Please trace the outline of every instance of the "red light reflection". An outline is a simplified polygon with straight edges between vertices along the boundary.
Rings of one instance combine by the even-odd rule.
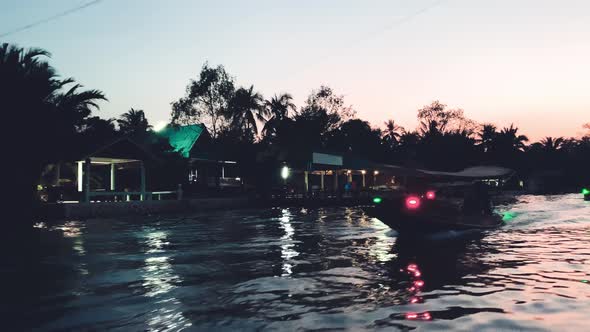
[[[424,286],[424,281],[420,278],[421,272],[416,264],[408,264],[405,270],[410,276],[412,282],[412,286],[407,289],[412,295],[409,300],[409,304],[418,304],[422,302],[422,298],[418,295],[421,290]],[[432,315],[428,312],[419,313],[415,312],[409,312],[404,315],[407,320],[420,320],[427,321],[432,320]]]

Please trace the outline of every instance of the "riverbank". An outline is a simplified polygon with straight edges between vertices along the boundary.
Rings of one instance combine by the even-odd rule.
[[[293,197],[273,199],[268,200],[249,196],[223,197],[213,198],[197,198],[178,200],[159,200],[116,202],[70,203],[49,203],[41,205],[37,210],[37,218],[54,220],[65,219],[87,219],[91,218],[146,215],[219,210],[231,210],[248,208],[287,207],[308,207],[351,206],[369,203],[369,195],[361,197],[335,197],[315,198]]]

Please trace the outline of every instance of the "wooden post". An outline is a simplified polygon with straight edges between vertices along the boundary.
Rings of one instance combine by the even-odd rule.
[[[321,171],[321,180],[320,187],[321,191],[324,191],[324,177],[325,171]]]
[[[145,194],[146,190],[146,186],[145,167],[143,161],[141,161],[140,164],[141,181],[140,188],[140,200],[145,200],[146,196]]]
[[[113,163],[109,166],[111,166],[110,173],[110,189],[111,191],[115,191],[115,174],[116,168],[114,163]]]
[[[334,192],[337,193],[338,191],[338,175],[336,170],[334,170],[334,186],[333,184]]]
[[[91,165],[91,161],[89,158],[85,160],[84,169],[85,167],[84,174],[84,201],[86,202],[90,202],[90,175]]]
[[[363,171],[362,174],[362,187],[365,188],[366,186],[365,175],[365,171]]]
[[[309,190],[309,184],[308,175],[308,171],[304,171],[304,190],[306,194]]]

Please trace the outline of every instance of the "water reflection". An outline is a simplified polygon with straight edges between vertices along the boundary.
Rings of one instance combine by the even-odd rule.
[[[281,217],[279,219],[280,223],[280,227],[285,233],[281,238],[281,256],[283,260],[282,265],[282,272],[281,276],[289,276],[293,273],[292,269],[293,267],[293,263],[292,259],[300,254],[295,250],[295,243],[293,238],[295,231],[291,223],[291,212],[287,209],[283,209]]]
[[[577,209],[578,200],[565,196],[554,200],[527,197],[528,203],[518,203],[506,209],[518,211],[518,217],[503,229],[475,236],[448,237],[425,241],[400,237],[380,222],[353,208],[282,209],[212,212],[166,220],[114,221],[109,225],[103,221],[61,224],[55,233],[45,228],[36,228],[49,250],[42,251],[33,275],[45,275],[52,282],[20,283],[42,288],[42,292],[32,292],[26,301],[35,304],[18,311],[40,318],[30,324],[45,330],[179,330],[191,325],[196,330],[392,330],[396,329],[481,330],[584,330],[590,308],[590,269],[589,204]],[[75,269],[86,263],[91,274],[83,275]],[[544,210],[548,204],[554,204],[551,211]]]
[[[147,323],[150,329],[161,331],[173,331],[188,327],[192,325],[183,315],[182,310],[182,303],[174,296],[173,292],[182,280],[174,271],[167,248],[170,244],[167,232],[147,227],[144,231],[144,243],[146,247],[145,256],[145,265],[142,272],[143,281],[142,286],[147,290],[144,296],[157,299],[155,302],[156,308],[150,311],[148,315]]]

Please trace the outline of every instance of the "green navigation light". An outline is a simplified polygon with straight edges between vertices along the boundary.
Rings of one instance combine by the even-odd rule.
[[[382,202],[382,198],[380,197],[374,197],[373,200],[374,203],[377,204],[381,203]]]
[[[582,194],[585,195],[590,195],[590,190],[586,188],[583,188],[582,190]]]
[[[516,214],[513,212],[504,212],[503,215],[502,220],[506,222],[509,221],[510,221],[516,217]]]
[[[582,283],[587,283],[590,281],[583,279],[585,280],[581,280]]]

